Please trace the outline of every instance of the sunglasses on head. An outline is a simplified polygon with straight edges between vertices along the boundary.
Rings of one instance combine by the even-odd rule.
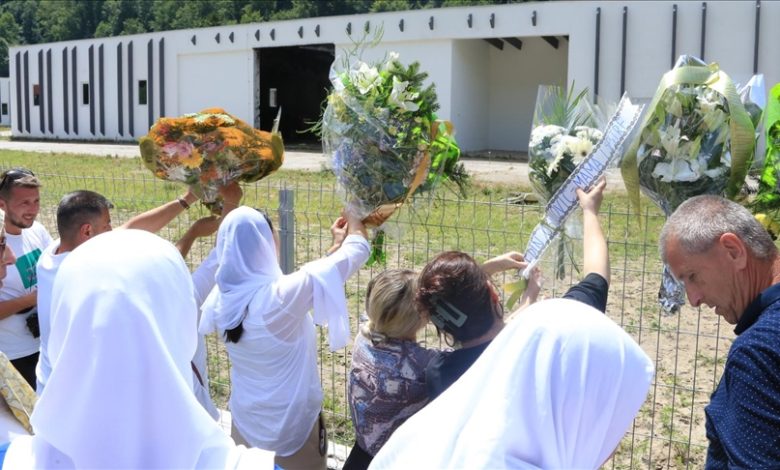
[[[33,172],[27,169],[11,169],[4,172],[0,181],[0,191],[4,188],[9,184],[24,177],[29,176],[35,177]]]

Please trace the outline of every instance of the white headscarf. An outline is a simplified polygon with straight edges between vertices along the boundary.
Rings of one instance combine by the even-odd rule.
[[[53,371],[32,416],[35,436],[10,446],[5,466],[34,468],[232,468],[258,458],[265,469],[273,467],[273,453],[237,447],[198,403],[193,393],[191,362],[196,346],[196,310],[190,274],[178,251],[168,242],[148,232],[133,230],[117,230],[96,237],[74,250],[62,264],[54,283],[49,351]]]
[[[470,369],[444,393],[400,427],[376,456],[370,468],[453,468],[596,469],[606,461],[618,444],[646,397],[654,372],[651,360],[627,333],[600,312],[580,302],[563,299],[554,299],[534,304],[507,325]]]
[[[245,319],[251,301],[253,310],[265,312],[282,306],[272,283],[284,275],[279,266],[273,234],[265,217],[257,210],[244,206],[231,211],[221,224],[218,233],[216,250],[219,267],[216,273],[217,285],[204,302],[199,332],[205,334],[234,328]],[[313,320],[317,325],[328,326],[329,346],[332,351],[345,347],[349,343],[350,336],[347,306],[343,288],[344,282],[330,264],[313,262],[305,265],[300,269],[313,280]]]
[[[216,274],[217,285],[208,296],[202,308],[202,315],[199,331],[203,334],[231,329],[239,325],[247,315],[247,307],[255,296],[266,301],[270,305],[277,302],[272,283],[283,275],[279,265],[272,231],[263,215],[250,207],[242,206],[230,212],[219,226],[216,248],[218,267]],[[262,296],[262,290],[268,291]]]

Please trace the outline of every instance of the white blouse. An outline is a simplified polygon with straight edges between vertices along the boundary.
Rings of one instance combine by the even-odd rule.
[[[253,446],[276,451],[281,456],[288,456],[299,450],[305,442],[320,412],[322,404],[322,393],[317,367],[316,335],[313,321],[309,311],[314,307],[314,292],[318,284],[311,272],[337,276],[341,285],[364,264],[369,255],[369,243],[360,235],[348,235],[339,250],[329,256],[310,263],[294,273],[282,276],[275,281],[271,290],[277,298],[272,302],[256,295],[249,304],[247,316],[243,320],[244,333],[238,343],[227,343],[227,349],[232,363],[230,407],[234,424],[244,438]],[[258,305],[266,309],[259,310]]]

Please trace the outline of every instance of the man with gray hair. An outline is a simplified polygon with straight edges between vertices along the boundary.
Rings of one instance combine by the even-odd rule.
[[[705,304],[735,327],[736,337],[729,351],[722,377],[705,410],[707,437],[709,441],[706,468],[780,468],[780,255],[769,234],[748,210],[737,204],[717,196],[706,195],[692,198],[681,205],[668,219],[661,232],[660,241],[661,256],[675,277],[684,284],[689,301],[695,308]]]

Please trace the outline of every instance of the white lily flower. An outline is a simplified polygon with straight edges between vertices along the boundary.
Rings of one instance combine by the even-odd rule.
[[[663,182],[672,182],[676,181],[691,182],[698,180],[701,176],[700,171],[700,166],[697,161],[690,162],[683,159],[673,159],[671,163],[663,162],[659,162],[653,170],[653,176],[659,179]]]
[[[406,91],[408,86],[409,81],[401,81],[395,76],[393,76],[393,87],[389,97],[389,102],[407,111],[417,111],[420,107],[411,100],[417,99],[418,93],[410,93]]]
[[[678,118],[681,118],[683,113],[682,109],[682,105],[679,99],[675,96],[675,97],[668,107],[667,111],[673,115]]]
[[[371,67],[367,64],[361,61],[357,70],[353,69],[349,71],[350,80],[358,89],[362,95],[366,95],[376,87],[382,81],[378,71],[375,67]]]
[[[674,126],[665,128],[660,130],[660,138],[662,146],[669,156],[674,157],[678,155],[681,137],[681,133],[679,127],[679,121]]]
[[[709,170],[705,170],[704,173],[706,175],[713,179],[715,179],[719,177],[725,173],[727,169],[726,167],[721,166],[714,169]]]
[[[711,112],[707,113],[703,115],[703,120],[706,127],[708,131],[713,132],[717,131],[725,122],[727,118],[726,114],[722,110],[718,109],[715,109]]]
[[[400,57],[399,53],[392,51],[388,54],[388,58],[382,66],[382,71],[390,71],[395,69],[398,61]]]

